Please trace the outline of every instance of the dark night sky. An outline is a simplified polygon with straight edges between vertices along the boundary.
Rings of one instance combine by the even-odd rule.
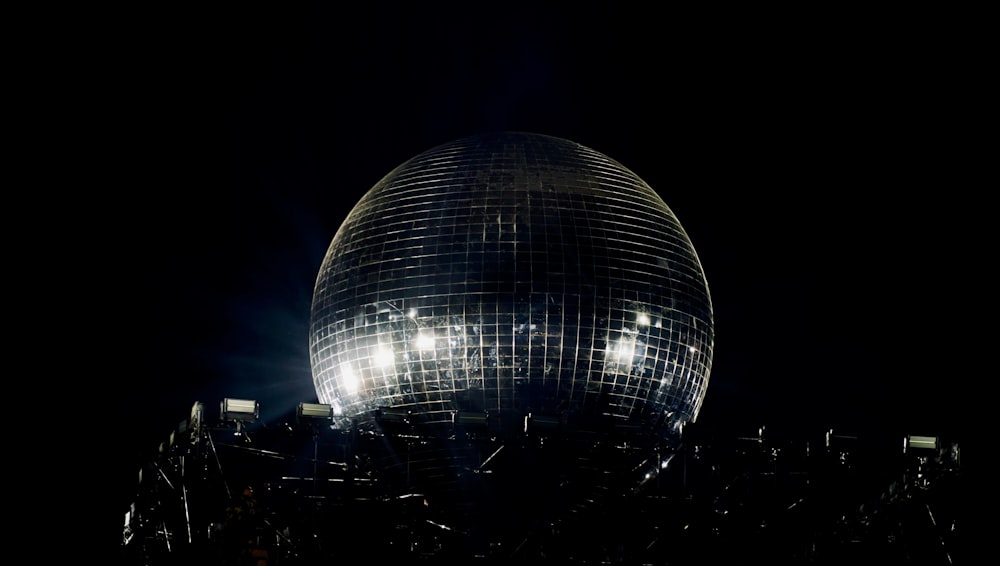
[[[955,434],[964,379],[954,363],[965,355],[949,348],[964,333],[949,312],[950,273],[961,268],[940,259],[953,246],[940,218],[948,206],[928,198],[959,165],[952,139],[954,69],[939,59],[933,39],[886,32],[885,22],[824,21],[805,17],[795,26],[769,23],[749,28],[741,14],[703,16],[588,13],[571,16],[555,8],[435,17],[413,9],[359,7],[349,15],[333,8],[233,6],[150,16],[131,29],[112,63],[120,84],[111,101],[125,128],[121,139],[134,201],[120,243],[130,266],[121,328],[136,361],[122,369],[129,386],[118,407],[127,426],[123,482],[133,481],[140,462],[200,400],[213,415],[223,397],[257,399],[266,418],[289,411],[300,401],[315,401],[306,346],[311,290],[324,252],[351,206],[389,170],[417,153],[461,136],[500,129],[533,131],[578,141],[624,164],[659,192],[688,232],[706,269],[716,316],[715,363],[699,426],[738,424]]]

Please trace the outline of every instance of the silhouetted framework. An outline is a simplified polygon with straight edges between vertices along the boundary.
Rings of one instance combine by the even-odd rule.
[[[379,561],[400,559],[425,564],[479,563],[626,564],[837,564],[873,560],[885,564],[962,564],[959,447],[934,439],[933,445],[901,451],[897,439],[871,439],[830,433],[784,438],[761,429],[749,435],[700,433],[693,425],[670,450],[648,446],[647,436],[608,421],[583,427],[571,422],[526,422],[520,431],[500,430],[487,419],[454,419],[450,425],[414,423],[407,414],[389,414],[342,429],[290,417],[276,424],[236,419],[205,419],[199,403],[142,471],[134,505],[126,518],[122,551],[126,564],[236,564],[240,556],[254,564],[285,565],[332,563],[368,553]]]

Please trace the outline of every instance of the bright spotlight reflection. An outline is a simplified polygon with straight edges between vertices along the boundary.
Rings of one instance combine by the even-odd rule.
[[[358,391],[360,383],[360,379],[348,362],[344,362],[340,365],[341,373],[341,381],[342,385],[347,392],[352,394]]]
[[[387,367],[393,365],[395,360],[393,351],[390,346],[380,345],[376,353],[374,361],[380,367]]]
[[[422,331],[416,336],[415,345],[417,349],[425,351],[434,349],[435,345],[435,339],[430,333]]]
[[[634,341],[627,338],[620,338],[616,347],[617,361],[620,363],[630,363],[635,353],[635,346]]]

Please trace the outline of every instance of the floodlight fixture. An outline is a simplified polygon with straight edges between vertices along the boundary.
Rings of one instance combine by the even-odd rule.
[[[553,430],[560,428],[562,423],[559,415],[541,415],[529,414],[526,420],[526,433],[529,428],[534,431]]]
[[[904,447],[904,453],[906,449],[925,449],[936,450],[938,447],[938,438],[934,436],[928,436],[908,435]]]
[[[487,414],[480,412],[458,412],[454,417],[455,425],[463,428],[480,429],[486,429],[488,424],[488,418]]]
[[[253,400],[225,398],[220,405],[220,410],[221,416],[223,421],[256,422],[259,417],[259,403]]]
[[[298,406],[296,415],[298,423],[312,422],[315,423],[323,421],[327,421],[332,423],[333,415],[333,405],[301,402]]]

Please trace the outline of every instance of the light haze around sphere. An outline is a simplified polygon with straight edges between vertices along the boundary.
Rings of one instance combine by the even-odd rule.
[[[661,197],[639,177],[611,158],[569,140],[531,133],[503,132],[467,137],[430,149],[393,169],[360,199],[336,233],[326,253],[315,284],[310,321],[310,358],[318,401],[333,406],[338,425],[372,420],[381,409],[402,410],[424,423],[451,423],[457,414],[486,415],[502,427],[516,428],[528,418],[548,417],[586,428],[598,422],[635,425],[653,436],[673,435],[696,419],[709,384],[714,343],[712,302],[700,260],[682,225]]]

